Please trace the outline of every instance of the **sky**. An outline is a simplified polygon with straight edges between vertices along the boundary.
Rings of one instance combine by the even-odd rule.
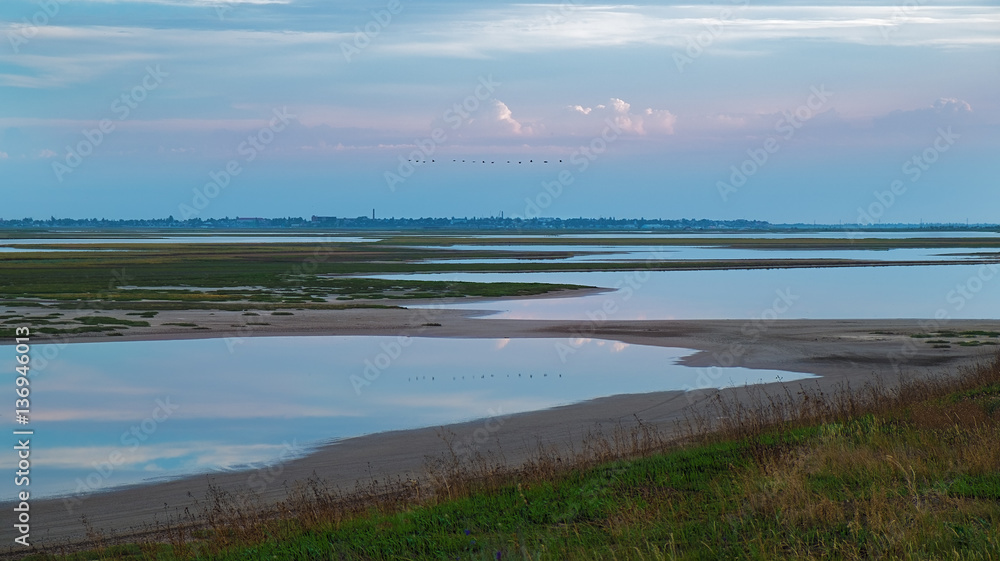
[[[1000,8],[985,2],[892,1],[881,5],[772,1],[592,3],[588,2],[239,0],[3,0],[0,14],[0,218],[204,218],[244,216],[361,216],[475,216],[757,219],[775,222],[1000,222]]]

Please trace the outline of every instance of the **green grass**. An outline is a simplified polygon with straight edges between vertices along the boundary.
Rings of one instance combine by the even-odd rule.
[[[54,302],[69,309],[89,303],[139,309],[137,305],[157,306],[150,311],[173,309],[189,304],[235,304],[255,310],[266,304],[324,304],[331,300],[365,300],[479,296],[490,297],[534,295],[580,287],[569,285],[533,283],[489,283],[368,279],[356,275],[375,273],[462,270],[417,262],[422,258],[484,256],[486,251],[452,253],[448,250],[361,246],[357,244],[324,245],[314,244],[170,244],[151,247],[134,244],[112,253],[30,254],[0,254],[4,275],[0,277],[0,294],[11,306],[38,306],[40,301]],[[575,253],[561,252],[552,257],[568,257]]]
[[[958,346],[971,347],[997,345],[997,342],[987,341],[981,341],[973,340],[971,341],[962,341],[958,342]]]
[[[147,312],[129,312],[125,315],[139,316],[145,318],[154,318],[160,312],[154,311]]]
[[[1000,337],[1000,332],[977,330],[956,331],[952,330],[943,330],[930,333],[918,333],[909,335],[911,338],[926,339],[925,343],[932,345],[932,348],[938,348],[943,349],[950,348],[954,344],[963,347],[996,346],[998,342],[984,339]],[[951,341],[942,338],[959,339],[958,341]]]

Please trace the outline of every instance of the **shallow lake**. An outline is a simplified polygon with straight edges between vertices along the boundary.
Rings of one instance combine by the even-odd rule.
[[[423,261],[430,263],[514,263],[549,262],[588,262],[674,260],[712,260],[829,259],[879,261],[955,261],[1000,255],[995,249],[967,248],[898,248],[886,250],[860,249],[855,250],[819,249],[749,249],[703,246],[548,245],[453,245],[445,249],[495,252],[498,257],[465,259],[430,259]],[[513,259],[505,256],[512,252],[596,252],[591,255],[580,255],[557,259]],[[427,248],[440,248],[437,246],[421,246]]]
[[[77,490],[100,491],[118,486],[206,472],[256,466],[308,452],[312,447],[329,441],[386,430],[430,426],[546,408],[609,395],[702,387],[706,379],[701,370],[675,364],[692,350],[631,345],[613,341],[570,339],[453,339],[381,337],[253,337],[238,343],[221,339],[71,344],[63,347],[40,345],[33,347],[32,496],[74,494]],[[723,386],[808,378],[798,373],[730,368],[716,381]],[[14,470],[10,453],[0,459],[0,468]]]
[[[256,337],[228,343],[224,339],[36,345],[33,350],[33,497],[100,491],[120,486],[199,473],[258,466],[304,453],[323,443],[379,431],[440,425],[494,415],[542,409],[609,395],[698,387],[702,371],[675,364],[691,350],[628,345],[611,341],[555,339],[457,339],[370,337]],[[658,247],[561,246],[554,237],[550,249],[611,251],[611,256],[580,257],[636,260],[635,270],[614,272],[460,273],[377,276],[390,279],[569,283],[613,289],[583,297],[516,299],[445,306],[493,312],[485,318],[600,320],[658,319],[929,318],[1000,318],[1000,266],[963,265],[692,271],[647,271],[642,264]],[[736,250],[693,247],[665,247],[670,259],[740,259],[832,257],[874,259],[962,259],[976,249],[857,251]],[[226,236],[170,236],[166,238],[46,240],[5,240],[1,243],[166,243],[371,241],[363,237]],[[803,378],[802,374],[733,368],[717,381],[733,385]],[[0,457],[1,469],[13,469],[10,454]],[[950,234],[918,232],[926,238]],[[906,237],[900,233],[884,233],[884,237]],[[106,469],[111,457],[121,460]]]
[[[495,311],[489,318],[586,320],[610,308],[615,310],[607,316],[613,320],[656,319],[752,319],[777,308],[781,319],[933,318],[939,312],[952,319],[988,319],[1000,317],[1000,265],[943,265],[739,270],[663,271],[642,270],[613,272],[467,273],[376,275],[384,279],[564,283],[604,287],[618,290],[583,297],[518,299],[464,304],[449,304],[445,308]]]
[[[694,232],[674,233],[670,231],[655,230],[620,233],[548,234],[527,233],[523,234],[477,235],[470,237],[487,238],[533,238],[540,237],[557,239],[562,238],[648,238],[653,237],[676,238],[731,238],[764,239],[815,238],[832,239],[864,239],[937,238],[1000,237],[1000,231],[941,231],[933,230],[887,231],[859,231],[844,229],[844,230],[816,232],[756,232],[748,231],[717,233],[702,233]]]

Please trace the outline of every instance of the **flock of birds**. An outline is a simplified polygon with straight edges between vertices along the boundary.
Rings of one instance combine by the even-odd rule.
[[[466,375],[452,377],[453,381],[465,380],[466,379],[472,380],[479,379],[487,379],[486,374],[478,376],[478,378],[473,375],[465,376]],[[428,381],[428,376],[422,376],[408,377],[408,382],[413,381]],[[543,373],[539,378],[548,377],[548,373]],[[431,376],[429,381],[436,381],[436,376]],[[515,377],[519,378],[524,378],[522,374],[518,373]],[[488,378],[495,378],[495,374],[490,374]],[[533,374],[529,374],[526,378],[534,378]],[[505,378],[512,378],[511,374],[507,374]],[[552,376],[555,377],[562,378],[562,374],[558,374],[557,376]]]
[[[436,163],[436,159],[428,160],[418,160],[409,159],[406,161],[418,164]],[[487,164],[486,160],[471,160],[470,158],[469,163],[476,163]],[[464,159],[461,160],[453,159],[453,163],[465,163],[468,161]],[[505,164],[510,164],[514,163],[514,160],[507,160]],[[541,164],[548,164],[550,160],[542,160]],[[488,162],[490,164],[495,164],[498,162],[494,160]],[[530,164],[534,163],[532,158],[527,162]],[[523,160],[521,161],[516,161],[516,164],[523,164]],[[560,159],[557,163],[561,163],[564,161]],[[501,161],[502,165],[505,162]]]

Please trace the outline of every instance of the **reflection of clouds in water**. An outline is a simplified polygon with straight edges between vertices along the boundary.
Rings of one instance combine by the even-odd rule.
[[[601,339],[585,338],[572,338],[568,340],[572,347],[578,350],[588,346],[600,348],[602,349],[606,347],[611,353],[620,353],[630,346],[629,344],[619,341],[614,341]]]
[[[204,441],[189,441],[181,443],[155,443],[147,441],[137,447],[127,446],[88,446],[78,447],[70,446],[41,448],[32,453],[37,455],[38,464],[47,468],[69,469],[104,464],[114,459],[115,469],[141,469],[150,464],[180,464],[188,469],[225,467],[266,460],[285,449],[284,445],[260,444],[249,444],[243,445]]]
[[[328,418],[363,417],[367,413],[355,407],[313,406],[291,403],[279,403],[259,397],[255,400],[236,403],[219,402],[213,396],[193,396],[199,401],[183,403],[181,411],[177,416],[185,418],[222,419],[240,419],[249,417],[264,418]],[[59,403],[71,403],[81,400],[79,395],[69,394],[48,400],[49,405],[59,407],[54,409],[41,409],[31,417],[33,421],[61,422],[84,421],[95,422],[110,421],[135,424],[141,422],[153,414],[155,406],[154,401],[144,399],[128,404],[128,409],[107,408],[96,401],[94,408],[85,408],[80,404],[74,403],[75,407],[60,407]],[[122,430],[129,429],[126,424]]]
[[[379,431],[434,426],[488,417],[501,410],[506,414],[537,410],[610,395],[680,389],[692,383],[698,372],[675,363],[693,350],[647,346],[583,337],[573,338],[573,350],[564,363],[556,349],[570,338],[447,339],[414,337],[402,348],[359,397],[350,387],[349,376],[364,371],[365,361],[398,341],[396,337],[351,337],[261,337],[230,355],[217,340],[150,341],[127,343],[79,343],[45,374],[48,383],[61,389],[44,393],[47,446],[39,449],[39,477],[48,481],[40,493],[72,492],[74,478],[87,476],[117,448],[125,456],[109,486],[141,481],[145,469],[167,478],[276,459],[286,450],[280,443],[297,438],[306,443],[356,436]],[[121,434],[151,416],[159,396],[180,407],[136,449],[121,445]],[[122,393],[92,392],[83,400],[71,390],[78,384],[77,372],[100,372],[100,384],[121,388],[141,388],[145,382],[160,390],[158,397],[138,396],[123,399]],[[741,373],[733,370],[724,381],[774,376],[766,372]],[[45,469],[59,472],[47,478]]]

